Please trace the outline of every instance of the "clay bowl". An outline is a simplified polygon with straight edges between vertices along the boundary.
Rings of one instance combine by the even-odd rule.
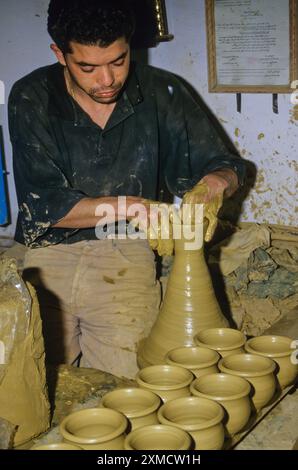
[[[219,354],[215,351],[207,348],[197,347],[179,347],[181,348],[176,348],[168,352],[166,356],[166,362],[170,365],[174,365],[179,366],[190,370],[197,378],[204,375],[218,372],[217,364],[220,358]]]
[[[217,403],[208,399],[191,396],[193,397],[185,397],[169,401],[160,407],[158,414],[158,419],[163,424],[176,427],[188,432],[192,437],[195,443],[196,450],[218,450],[222,448],[224,441],[224,428],[222,423],[224,416],[224,409]]]
[[[217,351],[223,358],[231,354],[244,353],[243,347],[245,343],[246,339],[245,335],[238,330],[230,328],[210,328],[202,330],[194,336],[194,340],[195,344],[199,346],[208,348]]]
[[[181,367],[169,365],[153,365],[140,370],[136,376],[136,381],[140,387],[151,391],[159,395],[164,402],[180,397],[190,396],[189,384],[194,380],[193,374],[188,370]]]
[[[159,422],[157,418],[157,411],[161,404],[160,397],[151,391],[139,388],[122,388],[109,392],[102,397],[101,406],[119,411],[127,417],[131,424],[131,430],[137,429],[139,427],[147,425],[158,424]]]
[[[45,451],[52,450],[66,450],[70,451],[75,450],[85,450],[80,447],[75,445],[63,443],[62,442],[60,443],[56,443],[40,445],[35,445],[29,450],[47,450]]]
[[[228,437],[232,436],[241,430],[247,423],[251,414],[251,403],[249,395],[251,390],[250,383],[243,378],[227,374],[209,374],[196,379],[190,386],[191,393],[196,396],[213,400],[219,403],[225,410],[226,414],[224,422],[226,430],[226,434]]]
[[[219,370],[224,373],[242,377],[249,381],[252,387],[252,400],[254,406],[257,412],[270,401],[274,395],[277,383],[274,374],[276,364],[272,360],[268,358],[250,354],[235,354],[222,358],[219,362]]]
[[[134,430],[128,434],[123,445],[125,450],[189,450],[192,446],[192,440],[190,435],[183,430],[172,427],[173,426],[158,425],[144,426]]]
[[[119,412],[114,410],[102,408],[92,408],[81,410],[73,413],[64,418],[60,425],[60,432],[63,437],[65,443],[77,445],[87,450],[123,450],[125,432],[128,426],[127,418]]]
[[[282,389],[294,383],[298,372],[298,364],[295,364],[293,360],[291,360],[293,352],[291,345],[293,341],[292,339],[284,336],[266,335],[252,338],[245,343],[245,348],[248,353],[255,354],[273,359],[277,364],[277,378],[280,388]]]

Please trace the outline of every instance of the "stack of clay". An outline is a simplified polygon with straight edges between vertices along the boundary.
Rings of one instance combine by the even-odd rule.
[[[138,388],[121,388],[107,393],[103,398],[98,408],[81,410],[67,416],[60,425],[60,431],[63,437],[63,443],[40,447],[56,449],[81,449],[178,450],[196,449],[201,450],[218,450],[224,448],[224,440],[245,429],[261,409],[277,398],[277,393],[294,382],[297,375],[298,367],[292,340],[281,336],[261,336],[247,340],[240,331],[229,328],[213,328],[200,331],[193,339],[196,346],[175,348],[166,355],[166,364],[154,365],[141,369],[136,377]]]

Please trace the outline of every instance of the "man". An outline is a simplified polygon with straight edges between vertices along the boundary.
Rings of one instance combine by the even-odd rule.
[[[16,239],[30,247],[25,260],[25,274],[37,289],[43,318],[47,360],[54,363],[66,362],[75,364],[82,352],[81,365],[98,368],[115,374],[133,378],[137,370],[136,352],[139,341],[148,334],[157,314],[160,301],[159,287],[156,281],[154,255],[146,239],[96,239],[95,228],[101,219],[97,210],[103,203],[113,207],[118,220],[128,219],[127,212],[118,206],[118,196],[126,196],[127,208],[147,200],[160,200],[165,189],[187,202],[204,202],[209,225],[209,239],[214,231],[214,220],[224,194],[228,196],[236,190],[244,172],[242,160],[229,153],[203,111],[192,99],[180,81],[171,74],[152,67],[135,65],[130,62],[130,40],[134,30],[134,18],[127,3],[119,0],[80,0],[64,1],[52,0],[49,7],[48,30],[54,42],[51,47],[59,63],[33,71],[14,85],[9,102],[10,131],[14,155],[14,168],[19,207]]]

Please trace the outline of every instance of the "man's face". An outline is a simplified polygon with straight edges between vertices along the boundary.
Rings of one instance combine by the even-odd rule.
[[[107,47],[83,45],[72,41],[70,45],[72,52],[64,55],[59,50],[52,47],[59,61],[62,65],[66,66],[72,79],[79,88],[95,101],[102,104],[109,104],[117,101],[118,96],[125,83],[128,76],[130,63],[130,47],[124,38],[120,38]]]

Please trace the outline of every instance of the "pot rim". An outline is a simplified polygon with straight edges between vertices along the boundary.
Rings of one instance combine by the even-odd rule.
[[[132,448],[131,442],[131,438],[132,440],[136,435],[145,431],[146,430],[159,430],[163,429],[166,431],[174,428],[174,426],[171,426],[159,423],[160,424],[149,425],[143,426],[139,428],[132,430],[126,437],[124,443],[124,447],[127,448],[129,447],[128,451],[129,450],[135,450],[133,446]],[[192,443],[192,439],[190,435],[184,430],[180,428],[176,427],[176,429],[180,434],[181,438],[185,440],[184,441],[181,446],[183,448],[180,450],[188,450],[190,447]]]
[[[230,401],[239,399],[248,396],[251,390],[251,386],[249,382],[242,377],[236,376],[232,376],[234,378],[244,381],[245,390],[241,392],[232,394],[230,396],[214,395],[202,392],[195,387],[199,382],[203,381],[204,377],[217,376],[231,377],[231,375],[232,374],[211,374],[209,375],[200,377],[194,380],[190,386],[190,390],[193,395],[212,400],[219,401]]]
[[[183,397],[168,401],[162,405],[158,411],[158,418],[161,423],[177,427],[184,430],[188,432],[201,430],[208,429],[221,423],[224,417],[224,409],[220,404],[215,401],[210,399],[193,396],[191,397]],[[202,406],[205,404],[213,406],[216,411],[216,416],[212,418],[205,423],[201,424],[186,424],[174,423],[164,416],[165,410],[176,404],[177,405],[187,402],[188,401],[197,401]]]
[[[171,365],[167,365],[161,364],[163,365],[157,365],[149,366],[145,368],[140,370],[137,374],[135,379],[139,385],[143,386],[152,390],[159,390],[168,391],[175,390],[183,388],[188,387],[193,380],[194,380],[194,376],[191,371],[185,368],[178,366]],[[175,384],[165,385],[161,385],[157,383],[149,383],[142,379],[141,375],[142,375],[143,371],[151,369],[152,370],[158,368],[156,367],[167,369],[179,369],[179,373],[183,371],[185,375],[189,374],[189,377],[183,381]]]
[[[167,353],[165,357],[169,364],[170,365],[177,365],[184,368],[189,369],[197,369],[197,370],[206,368],[217,364],[220,358],[220,356],[218,352],[209,348],[205,348],[200,346],[194,346],[186,347],[188,346],[185,347],[175,348],[171,350]],[[171,353],[176,352],[180,350],[185,350],[187,349],[194,349],[208,351],[213,351],[216,355],[217,356],[213,359],[201,364],[193,363],[187,363],[187,364],[180,362],[174,361],[174,360],[170,358]]]
[[[125,415],[128,419],[133,418],[144,417],[156,411],[160,407],[161,401],[160,397],[156,394],[150,390],[145,389],[136,387],[128,387],[130,388],[125,388],[114,390],[105,394],[102,398],[101,403],[104,408],[114,409]],[[104,405],[104,399],[107,395],[111,396],[113,393],[116,397],[116,392],[120,392],[125,390],[141,392],[143,394],[147,394],[148,398],[149,396],[155,401],[152,405],[147,407],[140,411],[132,412],[125,412],[115,408],[111,408],[108,406]]]
[[[240,376],[245,377],[259,377],[273,373],[276,368],[276,363],[269,358],[260,356],[253,354],[237,354],[224,357],[219,361],[218,366],[221,372],[228,374]],[[267,366],[264,370],[260,371],[242,371],[238,369],[231,369],[224,364],[227,361],[236,356],[242,357],[249,356],[254,357],[258,357],[263,359],[267,361]]]
[[[75,442],[79,444],[92,444],[103,443],[110,440],[114,439],[118,437],[125,432],[128,425],[127,418],[121,413],[115,410],[110,409],[106,408],[87,408],[72,413],[64,418],[61,423],[59,427],[60,432],[63,437],[69,441]],[[121,421],[117,429],[104,436],[88,438],[86,437],[80,437],[73,434],[67,430],[67,426],[72,419],[77,416],[87,414],[101,414],[103,410],[104,414],[106,410],[113,413],[119,417]]]
[[[67,443],[63,442],[54,442],[56,443],[42,444],[37,444],[30,448],[30,450],[84,450],[84,449],[74,444]],[[59,449],[56,449],[56,447],[59,447]],[[71,447],[71,449],[68,448]]]
[[[239,330],[231,328],[226,327],[220,327],[218,328],[208,328],[200,331],[194,336],[194,340],[197,345],[218,351],[229,351],[238,348],[242,347],[245,343],[246,342],[246,338],[244,334]],[[234,331],[238,333],[243,337],[237,341],[232,345],[228,346],[215,346],[209,343],[205,343],[199,339],[200,334],[207,330],[211,332],[219,332],[219,330],[225,330]]]
[[[273,335],[260,335],[262,336],[258,336],[248,339],[245,345],[245,350],[249,353],[259,355],[264,357],[277,358],[289,356],[293,353],[294,349],[289,347],[287,351],[276,353],[265,352],[254,349],[252,345],[254,341],[260,338],[265,338],[267,339],[272,338],[277,338],[277,340],[282,340],[280,341],[286,340],[288,343],[288,341],[292,341],[291,338],[285,337],[287,336]]]

